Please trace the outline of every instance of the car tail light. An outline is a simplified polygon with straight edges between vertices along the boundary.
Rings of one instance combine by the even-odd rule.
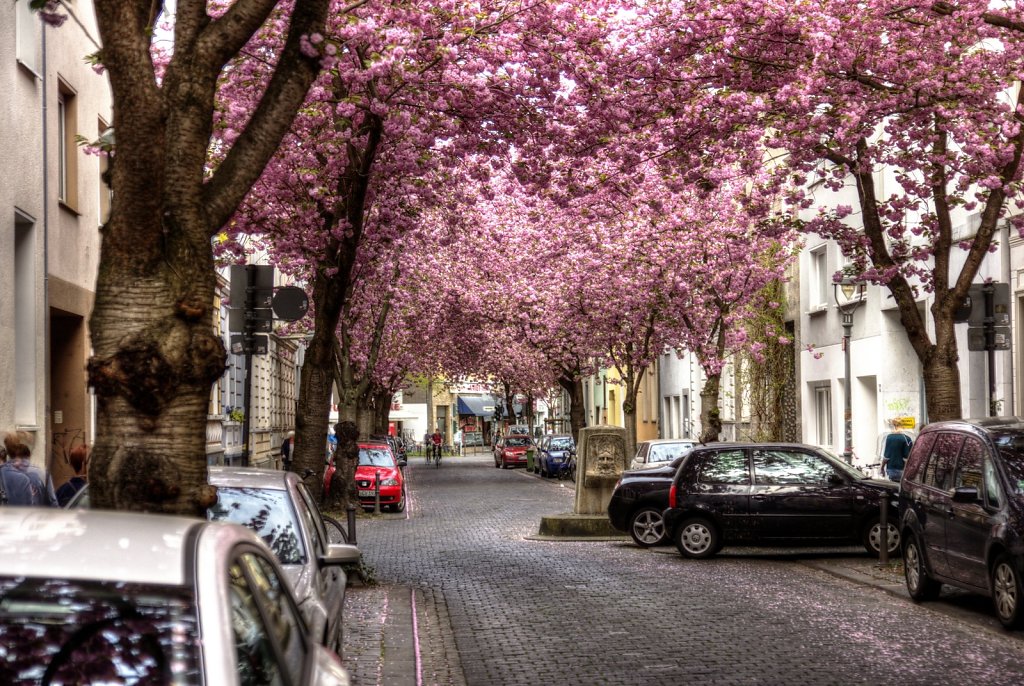
[[[677,507],[677,487],[674,481],[670,488],[669,495],[668,503],[669,501],[669,507],[673,508]]]

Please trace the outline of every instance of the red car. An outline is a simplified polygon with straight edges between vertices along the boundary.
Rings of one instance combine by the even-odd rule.
[[[382,509],[389,509],[396,512],[404,511],[406,504],[406,492],[403,473],[393,453],[386,443],[359,443],[359,458],[355,476],[358,498],[363,508],[373,510],[375,503],[375,485],[378,474],[380,479],[380,501]],[[333,459],[326,469],[324,476],[324,487],[326,493],[329,489],[330,482],[335,470]]]
[[[498,439],[494,449],[495,468],[506,468],[514,466],[527,464],[527,450],[533,448],[533,440],[527,436],[517,435],[508,435]]]

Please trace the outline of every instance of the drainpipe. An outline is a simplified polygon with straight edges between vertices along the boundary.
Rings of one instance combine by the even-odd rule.
[[[1011,265],[1010,232],[1011,227],[1009,220],[1003,220],[1000,238],[1001,275],[1004,282],[1010,284],[1011,300],[1010,313],[1014,317],[1012,302],[1015,290],[1013,286]],[[1007,374],[1002,377],[1009,380],[1004,385],[1004,416],[1016,416],[1015,407],[1015,399],[1016,393],[1015,384],[1014,355],[1014,337],[1011,333],[1010,340],[1010,349],[1007,357],[1009,369]]]
[[[44,348],[43,352],[44,362],[43,375],[44,417],[42,425],[43,441],[46,450],[44,460],[46,475],[49,479],[52,469],[52,434],[50,430],[51,422],[51,333],[49,303],[48,239],[50,190],[49,177],[48,94],[47,31],[47,22],[40,22],[41,30],[42,74],[42,147],[43,174],[42,195],[43,251],[43,304]]]

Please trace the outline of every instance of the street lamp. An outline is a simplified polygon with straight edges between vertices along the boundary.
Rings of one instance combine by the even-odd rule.
[[[852,448],[851,371],[851,340],[854,310],[862,303],[866,284],[849,277],[845,277],[841,280],[833,283],[834,291],[834,299],[842,317],[845,382],[844,389],[844,442],[843,459],[848,463],[852,463],[853,452]]]

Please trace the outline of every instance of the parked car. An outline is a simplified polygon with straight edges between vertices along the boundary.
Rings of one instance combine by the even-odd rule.
[[[276,555],[290,583],[312,635],[340,656],[342,647],[342,612],[347,581],[342,565],[357,563],[362,555],[355,545],[331,543],[329,531],[308,489],[295,473],[275,470],[228,467],[210,467],[208,481],[218,489],[218,502],[207,510],[209,520],[237,523],[254,531]],[[90,507],[89,492],[87,484],[67,505],[68,509]]]
[[[607,510],[610,522],[614,528],[629,534],[638,546],[648,547],[666,544],[668,540],[662,515],[669,505],[669,493],[676,470],[685,457],[681,456],[668,463],[663,463],[639,470],[630,470],[623,472],[613,491]]]
[[[669,508],[663,513],[666,530],[683,556],[693,558],[711,557],[727,544],[779,545],[860,543],[871,553],[878,554],[881,543],[880,506],[887,507],[887,550],[894,554],[899,548],[899,534],[896,524],[896,483],[868,478],[862,472],[821,448],[802,444],[718,443],[694,448],[680,463],[669,492]]]
[[[407,466],[407,454],[403,443],[395,437],[388,434],[376,434],[371,435],[368,442],[373,443],[386,443],[391,450],[399,467],[403,467]]]
[[[250,529],[235,525],[167,515],[31,508],[0,508],[0,684],[158,683],[163,684],[217,684],[286,683],[342,686],[351,683],[338,657],[313,638],[276,557]]]
[[[504,432],[504,436],[525,436],[530,437],[531,435],[530,427],[526,425],[509,425]]]
[[[632,470],[658,466],[671,462],[681,455],[695,447],[696,442],[688,439],[656,439],[641,442],[637,447],[637,451],[628,469]]]
[[[533,441],[529,436],[517,435],[499,437],[493,452],[496,468],[506,468],[527,464],[526,450],[533,447]]]
[[[535,458],[536,470],[542,477],[549,477],[557,475],[573,450],[575,449],[575,444],[572,436],[567,434],[554,434],[544,436],[538,444]]]
[[[355,475],[357,494],[361,506],[365,509],[371,510],[375,508],[376,497],[375,493],[377,477],[380,476],[380,501],[382,509],[389,509],[396,512],[403,512],[406,506],[407,496],[403,472],[398,461],[388,445],[384,443],[365,442],[359,444],[359,455]],[[324,480],[325,493],[330,487],[330,483],[335,471],[335,466],[332,460],[325,471]]]
[[[1024,449],[1024,417],[1009,417],[976,420],[936,422],[924,427],[912,448],[904,470],[899,499],[899,521],[903,544],[905,579],[911,599],[922,601],[936,598],[943,583],[991,597],[998,620],[1007,628],[1024,627]]]

